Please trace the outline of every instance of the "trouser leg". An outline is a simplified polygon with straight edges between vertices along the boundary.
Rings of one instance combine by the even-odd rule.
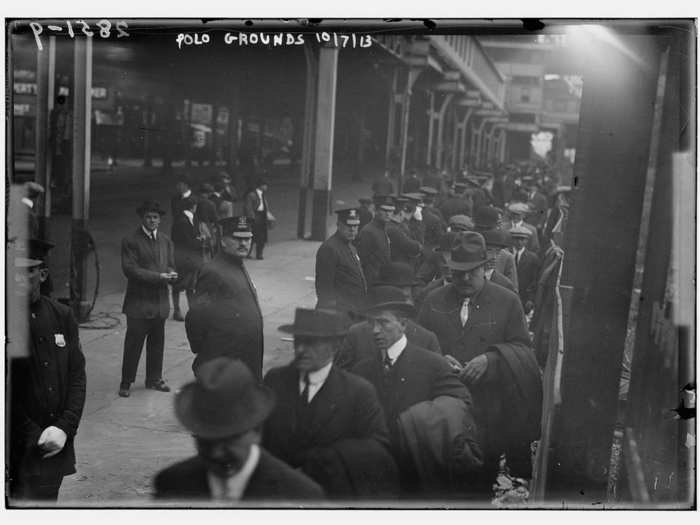
[[[127,317],[127,329],[125,337],[122,370],[121,385],[127,387],[134,382],[142,350],[143,345],[148,329],[148,320],[129,317]]]
[[[174,314],[180,312],[180,302],[179,304],[180,296],[180,290],[176,290],[175,288],[172,288],[171,292]]]
[[[149,319],[149,326],[146,347],[146,384],[159,381],[162,377],[162,370],[164,346],[164,331],[165,319],[161,318]]]

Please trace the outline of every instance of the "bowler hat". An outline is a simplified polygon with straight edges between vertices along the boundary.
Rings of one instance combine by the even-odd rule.
[[[349,318],[344,314],[335,310],[325,309],[317,309],[297,308],[295,314],[294,323],[280,326],[277,330],[297,336],[310,337],[342,337],[347,333],[350,322]]]
[[[45,262],[49,250],[56,246],[53,243],[39,239],[28,239],[18,238],[12,244],[10,249],[14,249],[14,266],[18,268],[29,268],[41,265]]]
[[[139,216],[142,216],[149,212],[153,212],[157,213],[162,216],[166,214],[166,211],[160,208],[160,204],[156,201],[152,201],[144,201],[136,210]]]
[[[474,218],[475,228],[480,231],[495,229],[497,228],[500,217],[498,210],[489,206],[482,206],[475,211]]]
[[[227,217],[218,221],[223,236],[228,236],[244,238],[248,238],[252,237],[252,220],[246,216],[239,216],[235,217]]]
[[[196,436],[207,439],[214,439],[242,434],[259,426],[268,416],[274,405],[274,394],[270,389],[257,383],[248,367],[240,361],[224,357],[217,357],[201,365],[196,372],[196,380],[184,386],[175,398],[175,409],[176,415],[181,424]]]
[[[385,211],[395,211],[395,205],[394,198],[389,195],[380,195],[378,194],[373,196],[373,201],[376,207]]]
[[[447,265],[450,269],[461,271],[470,271],[483,265],[488,261],[484,239],[481,234],[473,232],[465,232],[458,235],[457,242],[453,245]]]
[[[487,247],[491,246],[496,247],[506,248],[512,246],[511,238],[508,232],[498,229],[494,229],[481,232],[481,233],[484,238]]]
[[[379,268],[378,279],[375,285],[379,285],[399,287],[413,286],[419,284],[415,277],[413,268],[408,263],[392,262],[383,265]]]
[[[372,288],[370,294],[372,303],[369,307],[365,309],[365,313],[369,315],[384,310],[397,311],[407,315],[415,315],[415,306],[409,302],[401,289],[395,286],[379,285]]]

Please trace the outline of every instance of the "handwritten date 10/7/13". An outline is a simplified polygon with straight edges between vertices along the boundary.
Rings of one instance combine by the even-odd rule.
[[[117,38],[123,38],[129,36],[127,23],[122,20],[113,23],[106,19],[101,19],[92,26],[83,20],[66,20],[64,25],[52,24],[46,25],[47,34],[68,34],[72,39],[77,36],[92,37],[97,34],[102,38],[109,38],[116,35]],[[44,31],[44,26],[37,22],[30,22],[29,24],[33,32],[38,49],[43,51],[43,46],[41,36]]]

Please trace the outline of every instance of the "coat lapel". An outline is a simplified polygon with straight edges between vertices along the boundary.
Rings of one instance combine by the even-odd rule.
[[[338,409],[339,398],[342,394],[339,387],[339,372],[332,366],[328,376],[320,389],[314,397],[311,404],[312,413],[310,433],[312,437],[324,428]]]

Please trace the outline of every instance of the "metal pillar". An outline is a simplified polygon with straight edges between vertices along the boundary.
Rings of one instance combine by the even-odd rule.
[[[427,147],[426,160],[426,166],[432,166],[432,154],[433,132],[433,127],[435,116],[434,104],[435,102],[435,95],[433,91],[428,91],[429,100],[428,119],[429,126],[428,127]]]
[[[501,163],[505,162],[506,155],[506,151],[507,133],[505,127],[501,127],[500,131],[499,150],[498,159]]]
[[[49,238],[48,226],[51,213],[51,154],[49,144],[50,115],[54,105],[55,89],[55,53],[56,47],[55,36],[50,36],[47,49],[37,50],[37,87],[35,177],[35,181],[43,186],[45,192],[43,202],[38,210],[39,216],[39,234],[41,238]]]
[[[398,78],[399,73],[397,68],[394,68],[392,78],[391,90],[390,94],[388,112],[388,116],[387,135],[385,153],[385,170],[389,171],[391,167],[391,154],[394,147],[395,139],[396,118],[396,114]]]
[[[448,106],[454,97],[454,93],[448,93],[443,100],[438,115],[438,130],[437,137],[436,160],[436,165],[437,169],[442,169],[443,149],[443,144],[444,118],[446,110]]]
[[[83,305],[87,274],[86,267],[88,247],[86,228],[89,212],[91,148],[91,110],[92,66],[92,37],[75,38],[74,45],[73,130],[72,225],[71,248],[71,303],[78,320],[83,320]]]
[[[338,47],[321,47],[319,51],[316,107],[313,178],[313,205],[311,231],[312,240],[325,241],[327,234],[327,223],[330,201],[330,192],[332,185],[332,166],[334,131],[337,74],[338,54]]]
[[[306,62],[306,83],[303,138],[299,194],[297,234],[297,238],[306,238],[306,217],[308,196],[311,186],[313,162],[314,128],[316,116],[316,104],[318,69],[318,55],[308,42],[304,47]]]
[[[410,115],[410,104],[412,92],[412,88],[422,70],[418,68],[410,67],[407,74],[407,79],[403,96],[401,130],[401,146],[400,169],[398,184],[398,191],[400,194],[403,190],[403,183],[405,176],[409,121]]]
[[[465,151],[467,136],[468,125],[470,118],[473,113],[473,108],[468,108],[462,121],[460,124],[462,131],[460,143],[459,158],[459,162],[457,168],[462,169],[464,165]],[[470,142],[472,137],[470,133]]]

